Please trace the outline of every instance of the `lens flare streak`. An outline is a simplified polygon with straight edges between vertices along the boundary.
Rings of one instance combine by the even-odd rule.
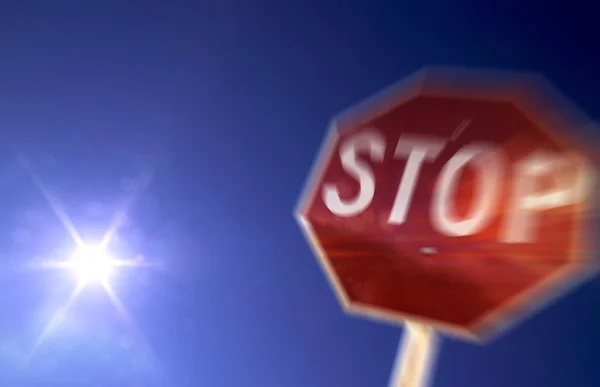
[[[155,359],[154,353],[144,336],[139,330],[125,307],[109,283],[111,274],[118,268],[142,266],[142,261],[135,259],[126,260],[113,257],[108,251],[108,246],[120,226],[126,218],[126,214],[139,194],[146,188],[151,179],[151,175],[144,175],[138,189],[126,198],[121,209],[117,211],[109,228],[98,245],[87,245],[77,231],[73,223],[55,197],[53,197],[42,181],[35,173],[23,157],[19,157],[21,163],[27,172],[75,243],[77,249],[72,256],[66,259],[54,260],[45,260],[37,262],[30,266],[31,269],[48,269],[67,270],[73,273],[77,278],[77,283],[65,304],[56,311],[35,342],[25,360],[26,365],[30,362],[38,350],[51,333],[59,326],[83,289],[85,287],[93,283],[100,284],[108,296],[119,316],[133,333],[142,347],[143,352],[151,359]]]

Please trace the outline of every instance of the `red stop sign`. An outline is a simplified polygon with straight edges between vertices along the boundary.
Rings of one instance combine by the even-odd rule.
[[[420,72],[398,86],[336,120],[309,181],[297,215],[343,305],[348,311],[393,320],[415,320],[455,334],[479,338],[514,320],[589,271],[586,241],[582,238],[587,230],[590,166],[582,144],[576,144],[566,137],[578,122],[555,98],[549,99],[548,86],[535,77],[489,77],[479,72],[438,70]]]

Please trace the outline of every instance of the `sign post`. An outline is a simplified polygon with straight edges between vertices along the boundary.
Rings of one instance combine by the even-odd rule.
[[[387,91],[335,119],[295,214],[344,309],[349,313],[405,325],[405,332],[389,387],[425,387],[435,358],[437,332],[472,340],[485,340],[591,274],[595,267],[586,235],[590,228],[593,153],[589,139],[579,139],[576,130],[589,123],[541,78],[529,75],[438,68],[421,71]]]
[[[433,327],[427,325],[407,322],[405,325],[405,335],[401,342],[401,345],[396,356],[396,364],[395,364],[389,387],[417,387],[426,386],[429,378],[432,365],[435,360],[437,346],[436,333]]]

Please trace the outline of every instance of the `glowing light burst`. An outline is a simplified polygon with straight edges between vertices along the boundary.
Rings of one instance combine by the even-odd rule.
[[[69,234],[76,246],[75,250],[71,255],[58,260],[54,260],[35,263],[32,268],[37,269],[51,269],[68,270],[75,276],[77,283],[66,302],[53,316],[40,334],[26,359],[26,364],[33,357],[48,335],[60,324],[82,290],[89,285],[100,285],[104,290],[111,301],[120,317],[125,321],[147,354],[154,359],[154,354],[148,342],[140,331],[110,284],[111,277],[119,268],[129,266],[140,266],[142,262],[137,259],[122,259],[115,257],[107,247],[126,217],[127,211],[132,204],[139,191],[127,197],[104,236],[101,242],[97,244],[88,244],[84,242],[71,221],[57,201],[49,192],[38,176],[31,169],[22,157],[21,162],[44,197]],[[150,175],[144,175],[140,185],[143,190],[149,183]]]
[[[100,246],[82,246],[67,260],[67,265],[73,272],[81,284],[86,285],[90,283],[108,283],[110,276],[114,270],[116,265],[116,261],[105,249]]]
[[[96,245],[88,245],[84,244],[71,254],[69,258],[61,262],[56,262],[55,267],[66,269],[72,272],[78,281],[79,286],[98,284],[108,287],[112,276],[118,268],[129,266],[139,266],[139,261],[118,259],[113,256],[102,244]]]

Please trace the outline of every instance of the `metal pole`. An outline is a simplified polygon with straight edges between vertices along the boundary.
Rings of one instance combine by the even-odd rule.
[[[422,324],[406,322],[404,333],[401,339],[390,381],[389,387],[427,387],[436,357],[438,339],[435,331],[433,327]]]

